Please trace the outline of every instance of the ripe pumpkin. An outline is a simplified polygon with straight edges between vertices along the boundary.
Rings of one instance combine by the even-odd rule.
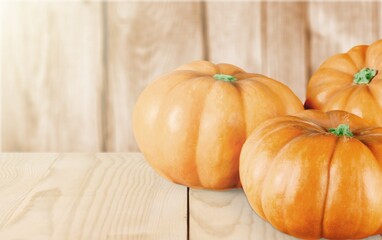
[[[240,173],[243,189],[253,210],[260,216],[282,232],[301,238],[317,239],[321,237],[333,239],[352,239],[382,233],[382,128],[372,126],[356,115],[341,110],[331,111],[325,113],[318,110],[304,110],[292,116],[283,116],[266,121],[256,128],[244,144],[240,160]]]
[[[324,111],[335,110],[344,110],[355,114],[377,125],[382,126],[382,38],[369,46],[366,45],[356,46],[344,54],[338,54],[325,61],[313,75],[309,81],[305,106],[307,108],[319,109]]]
[[[249,134],[257,125],[265,120],[276,116],[294,113],[303,109],[302,103],[292,92],[288,87],[274,80],[258,74],[247,73],[234,65],[226,64],[213,64],[207,61],[195,61],[180,67],[174,71],[160,77],[146,88],[139,97],[133,115],[133,128],[136,140],[146,159],[161,175],[174,182],[195,188],[222,189],[240,187],[239,174],[239,155],[243,144]]]

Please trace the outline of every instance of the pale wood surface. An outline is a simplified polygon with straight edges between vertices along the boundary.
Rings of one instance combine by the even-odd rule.
[[[126,153],[122,154],[112,153],[84,154],[72,153],[59,154],[55,153],[2,153],[0,157],[0,239],[37,240],[51,239],[56,240],[70,239],[83,240],[106,239],[110,240],[145,239],[207,240],[220,239],[289,240],[293,238],[278,231],[257,216],[251,209],[241,189],[222,191],[190,190],[183,186],[171,183],[156,174],[140,153]],[[382,236],[375,236],[368,239],[382,240]]]
[[[285,83],[304,101],[307,79],[328,56],[346,51],[354,45],[371,43],[382,36],[382,1],[335,2],[331,1],[291,2],[209,1],[205,3],[196,1],[167,2],[149,1],[103,2],[79,0],[69,2],[37,1],[9,1],[3,5],[1,29],[1,72],[0,106],[0,151],[134,151],[138,149],[133,136],[131,125],[131,116],[136,99],[145,86],[158,76],[192,60],[200,59],[233,63],[251,72],[262,73]]]
[[[305,97],[305,85],[308,78],[306,64],[307,47],[306,10],[305,3],[261,2],[209,2],[206,6],[206,19],[208,54],[210,60],[214,62],[226,62],[235,64],[249,72],[261,73],[284,83],[290,87],[302,101]]]
[[[382,38],[382,1],[380,1],[378,2],[379,8],[379,12],[377,13],[379,17],[377,20],[379,23],[379,33],[378,38]]]
[[[137,97],[146,85],[157,77],[193,60],[203,59],[202,26],[200,15],[200,3],[195,2],[177,3],[162,2],[148,3],[131,2],[121,3],[116,3],[107,4],[108,62],[108,75],[107,82],[108,86],[107,125],[106,147],[108,151],[130,151],[138,149],[132,132],[132,113]]]
[[[207,2],[205,6],[205,14],[206,44],[208,47],[207,51],[209,60],[215,63],[220,63],[222,62],[234,64],[249,72],[261,73],[263,64],[262,57],[264,51],[262,37],[262,7],[263,3],[257,2]]]
[[[301,100],[305,101],[306,83],[308,78],[306,57],[308,49],[307,47],[306,10],[305,3],[301,2],[287,3],[281,2],[271,2],[265,3],[264,18],[264,22],[266,29],[263,33],[265,37],[263,47],[265,53],[261,58],[265,63],[263,66],[263,73],[288,85]]]
[[[100,150],[101,105],[100,101],[101,83],[103,71],[101,55],[102,51],[101,3],[57,2],[43,2],[35,3],[14,1],[3,3],[4,19],[1,28],[3,39],[1,56],[3,60],[2,77],[3,81],[1,87],[3,101],[2,108],[2,135],[4,151],[95,151]]]
[[[190,210],[189,214],[190,222],[190,239],[198,239],[212,240],[216,239],[235,240],[240,239],[263,240],[288,240],[297,239],[275,229],[268,223],[263,220],[256,214],[252,210],[246,198],[242,189],[237,189],[217,192],[219,191],[196,190],[190,189],[189,196]],[[367,238],[367,240],[382,240],[381,234]]]
[[[0,154],[0,239],[23,239],[28,240],[61,239],[91,240],[97,239],[187,239],[187,188],[179,185],[172,184],[160,177],[149,167],[140,154],[108,154]]]
[[[242,239],[265,240],[290,240],[295,239],[274,229],[272,226],[264,221],[253,212],[241,188],[222,192],[202,190],[190,190],[190,239],[224,239],[229,240]]]
[[[381,29],[382,22],[378,21],[382,15],[377,12],[381,1],[360,1],[358,2],[313,2],[309,3],[309,13],[310,45],[310,71],[315,71],[324,60],[337,53],[345,52],[354,46],[365,44],[367,45],[382,37],[378,29]]]

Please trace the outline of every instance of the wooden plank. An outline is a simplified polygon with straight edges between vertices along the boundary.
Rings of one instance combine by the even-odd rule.
[[[106,141],[107,151],[132,151],[138,149],[131,128],[132,113],[137,97],[146,85],[160,75],[172,70],[181,65],[203,57],[201,11],[199,2],[114,2],[107,4],[108,64],[108,112]]]
[[[1,153],[3,146],[2,148],[3,143],[2,138],[2,125],[3,127],[2,121],[3,123],[2,117],[3,113],[2,108],[2,104],[3,100],[1,88],[2,88],[3,76],[3,59],[1,56],[1,52],[0,54],[0,151]],[[5,11],[3,5],[5,4],[1,3],[0,4],[0,25],[2,29],[4,27],[4,23],[6,19],[5,16]],[[0,48],[2,52],[4,48],[3,41],[3,31],[0,30]]]
[[[382,235],[376,235],[374,236],[368,237],[367,240],[382,240]]]
[[[233,64],[244,69],[249,72],[261,73],[263,64],[262,55],[265,54],[262,45],[262,13],[261,9],[262,3],[258,2],[215,2],[211,1],[206,3],[206,8],[205,12],[206,16],[206,37],[208,48],[208,54],[209,60],[215,63],[219,63],[224,62]]]
[[[307,62],[307,54],[308,44],[306,24],[306,3],[300,2],[281,2],[269,2],[265,3],[266,13],[263,19],[266,29],[264,33],[264,37],[262,47],[264,49],[263,60],[265,64],[263,67],[263,73],[268,76],[284,83],[289,86],[292,90],[301,100],[305,100],[306,86],[308,78],[308,70],[306,66]]]
[[[25,154],[18,154],[14,156],[2,155],[1,159],[5,162],[1,169],[6,169],[5,175],[1,174],[2,178],[0,192],[0,217],[0,239],[74,239],[187,239],[187,191],[186,187],[170,183],[157,175],[144,160],[141,154],[63,154],[46,170],[46,166],[51,162]],[[26,182],[28,187],[23,186]]]
[[[379,14],[378,12],[379,18],[378,22],[379,24],[379,34],[378,38],[380,38],[381,40],[382,36],[382,1],[380,0],[378,6],[379,4]]]
[[[35,153],[26,155],[22,154],[4,153],[0,155],[0,227],[2,230],[8,220],[17,210],[24,200],[25,195],[28,195],[36,185],[44,179],[51,171],[51,167],[54,162],[59,156],[58,154],[41,154]],[[37,163],[39,164],[31,164],[31,162]]]
[[[4,37],[2,47],[1,58],[7,60],[3,62],[2,80],[2,90],[3,100],[2,105],[3,121],[2,125],[3,151],[98,151],[101,145],[100,132],[100,90],[103,72],[102,61],[102,26],[101,3],[81,2],[43,2],[35,3],[7,1],[4,5],[5,20],[1,28]]]
[[[345,52],[356,45],[369,44],[378,39],[378,28],[380,28],[380,23],[378,13],[378,2],[370,1],[359,2],[313,2],[309,3],[309,27],[311,31],[310,58],[310,71],[313,72],[318,68],[321,63],[334,54]]]
[[[268,223],[263,220],[256,214],[252,210],[244,195],[242,189],[237,189],[225,191],[218,191],[196,190],[190,189],[190,207],[189,205],[190,213],[190,239],[207,239],[211,240],[216,239],[230,239],[234,240],[238,239],[285,240],[289,240],[296,239],[275,229]],[[366,240],[382,240],[381,234],[370,237]]]
[[[190,239],[238,239],[287,240],[295,239],[274,229],[271,225],[267,223],[254,213],[248,203],[242,190],[238,189],[220,192],[216,191],[196,190],[190,189],[190,214]]]
[[[226,62],[235,64],[249,72],[254,72],[266,75],[282,82],[289,86],[302,101],[305,97],[305,88],[307,79],[306,56],[307,41],[305,7],[305,3],[265,2],[247,2],[241,3],[227,2],[221,3],[215,2],[211,2],[207,4],[206,18],[207,20],[207,33],[209,56],[212,61],[217,62]]]

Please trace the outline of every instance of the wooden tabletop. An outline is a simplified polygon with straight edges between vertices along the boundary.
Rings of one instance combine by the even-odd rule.
[[[235,240],[248,239],[270,240],[295,239],[276,230],[270,225],[259,218],[251,209],[241,189],[226,191],[217,191],[195,190],[171,183],[158,176],[146,162],[141,154],[137,153],[118,154],[114,153],[83,154],[69,153],[63,154],[47,153],[8,153],[0,155],[0,239],[24,239],[28,240],[61,239],[85,240],[106,239],[174,239],[178,240],[187,239],[231,239]],[[378,235],[367,239],[382,240],[382,236]]]

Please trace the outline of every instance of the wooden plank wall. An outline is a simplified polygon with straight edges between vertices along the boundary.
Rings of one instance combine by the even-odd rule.
[[[99,151],[102,140],[101,131],[101,118],[102,114],[101,101],[104,73],[102,57],[103,42],[102,19],[102,9],[99,3],[54,2],[46,3],[25,3],[19,1],[6,3],[3,16],[4,20],[1,27],[3,42],[1,56],[3,60],[2,83],[1,87],[2,95],[2,145],[3,151]]]
[[[2,151],[138,151],[131,129],[131,113],[137,97],[144,87],[157,76],[191,60],[200,59],[237,64],[248,71],[262,73],[286,83],[304,101],[306,83],[310,75],[324,59],[338,52],[345,51],[356,44],[367,44],[382,37],[382,3],[377,1],[353,2],[205,2],[97,2],[79,0],[67,2],[9,2],[3,6],[1,29],[1,51],[2,67],[0,127]]]

